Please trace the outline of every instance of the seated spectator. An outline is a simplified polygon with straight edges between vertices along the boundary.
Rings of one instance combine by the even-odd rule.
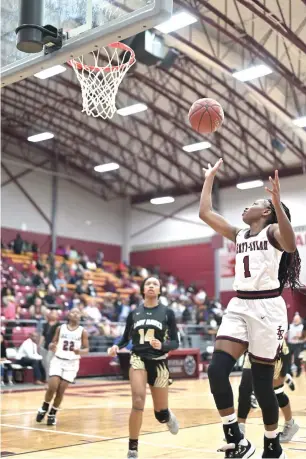
[[[123,322],[125,323],[129,313],[131,309],[131,308],[128,304],[124,303],[123,303],[119,317],[119,322]]]
[[[118,321],[122,310],[123,304],[121,298],[120,293],[118,293],[116,298],[113,304],[113,309],[114,313],[113,318],[114,321]]]
[[[87,265],[89,261],[89,257],[84,253],[86,252],[82,252],[80,258],[79,263],[84,269],[85,270],[87,269]]]
[[[66,292],[67,290],[66,286],[67,284],[65,277],[63,272],[59,271],[57,275],[57,279],[55,281],[55,286],[57,291],[60,292]]]
[[[31,249],[33,253],[38,253],[38,245],[34,240],[32,243]]]
[[[86,320],[84,327],[86,330],[90,339],[91,336],[95,336],[99,335],[99,330],[95,323],[95,321],[91,318],[90,318]]]
[[[75,290],[79,295],[86,294],[87,292],[87,290],[88,284],[86,280],[82,279],[83,280],[79,280],[76,284],[76,290]]]
[[[58,312],[55,310],[53,310],[48,313],[47,318],[47,322],[43,325],[42,335],[40,339],[40,345],[41,351],[43,358],[43,364],[45,369],[46,375],[46,379],[48,379],[50,362],[54,354],[53,352],[49,350],[49,346],[54,338],[57,328],[61,325],[58,319]]]
[[[43,274],[42,272],[37,270],[33,276],[32,279],[32,284],[36,287],[38,287],[44,285],[44,281]]]
[[[40,298],[36,298],[33,305],[29,308],[29,311],[31,319],[36,320],[43,320],[46,316],[48,311],[46,307],[42,304],[42,300]]]
[[[207,307],[205,304],[201,304],[198,306],[198,310],[196,316],[196,322],[198,325],[202,325],[207,323],[209,316],[209,310],[208,312]]]
[[[24,341],[21,345],[17,352],[16,361],[19,364],[24,367],[30,366],[33,368],[34,376],[34,384],[40,385],[44,384],[43,381],[45,381],[46,377],[44,368],[42,364],[42,356],[38,354],[37,348],[37,344],[39,340],[38,333],[34,332],[30,334],[29,338]]]
[[[69,253],[69,260],[78,260],[79,256],[77,251],[72,245]]]
[[[22,253],[23,249],[24,242],[19,233],[18,233],[14,241],[13,242],[13,250],[15,254],[20,255]]]
[[[56,288],[51,284],[49,284],[47,291],[47,293],[44,298],[44,302],[47,307],[50,305],[55,305],[56,301],[55,292],[56,294]]]
[[[58,248],[56,250],[56,255],[59,256],[64,256],[65,254],[65,250],[63,246],[58,246]]]
[[[195,296],[195,300],[197,304],[204,304],[207,296],[206,291],[205,293],[204,289],[200,289]]]
[[[3,362],[7,361],[6,353],[6,345],[4,340],[4,336],[1,332],[1,358],[0,362],[1,366],[1,385],[5,385],[5,380],[7,380],[10,385],[13,385],[13,374],[12,367],[10,363],[5,363]]]
[[[70,310],[76,307],[79,308],[80,302],[81,302],[81,298],[79,294],[76,292],[74,292],[68,303],[68,310]]]
[[[103,268],[104,256],[104,254],[101,248],[97,253],[96,258],[96,264],[97,268]]]
[[[99,309],[95,304],[91,303],[90,303],[84,308],[84,312],[87,316],[88,317],[94,320],[95,323],[97,323],[101,322],[102,318],[102,315]]]
[[[88,280],[87,290],[86,291],[87,295],[91,296],[92,297],[96,297],[97,295],[96,290],[93,284],[93,281],[92,280]]]

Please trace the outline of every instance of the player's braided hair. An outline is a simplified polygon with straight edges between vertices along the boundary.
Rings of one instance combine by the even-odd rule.
[[[280,263],[278,276],[280,284],[280,294],[285,287],[289,287],[293,290],[297,290],[302,286],[299,280],[301,268],[301,261],[299,253],[297,249],[293,253],[283,252]],[[269,224],[278,223],[275,209],[272,200],[268,199],[269,204],[269,208],[271,211],[271,213],[267,223]],[[288,208],[285,204],[281,203],[284,210],[289,221],[291,221],[291,216],[290,212]]]

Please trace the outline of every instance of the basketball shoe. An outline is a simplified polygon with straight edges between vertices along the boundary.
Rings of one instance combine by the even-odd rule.
[[[267,459],[287,459],[287,457],[285,453],[280,445],[280,434],[278,434],[276,438],[271,439],[264,436],[264,449],[263,453],[262,458]]]
[[[179,425],[177,419],[171,410],[169,410],[170,414],[170,417],[168,422],[167,423],[168,430],[174,435],[175,435],[178,433],[179,429]]]
[[[243,438],[244,439],[240,440],[238,444],[232,443],[227,444],[222,447],[217,451],[221,452],[225,452],[225,458],[233,458],[237,459],[246,458],[244,459],[251,457],[255,452],[255,447],[247,440]]]
[[[138,457],[138,451],[136,450],[129,450],[127,455],[127,459],[137,459]]]
[[[299,426],[293,419],[290,421],[285,423],[283,431],[280,434],[280,443],[285,443],[291,441],[293,437],[298,431],[300,427]]]

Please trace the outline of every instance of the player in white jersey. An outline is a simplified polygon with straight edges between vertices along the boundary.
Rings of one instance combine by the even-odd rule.
[[[69,312],[68,319],[68,323],[64,324],[57,328],[56,333],[52,342],[49,347],[55,354],[50,363],[48,386],[42,406],[38,411],[36,421],[40,423],[48,412],[47,425],[56,425],[56,414],[62,401],[64,393],[69,384],[74,382],[79,369],[80,359],[81,355],[87,354],[89,350],[88,336],[87,332],[80,324],[81,315],[79,309],[75,308]],[[50,404],[53,399],[53,405],[50,409]]]
[[[236,243],[236,258],[234,287],[237,296],[230,301],[218,332],[215,349],[208,371],[211,391],[221,418],[227,443],[220,451],[225,451],[225,457],[248,458],[254,454],[255,448],[249,441],[245,439],[239,428],[234,408],[233,394],[229,379],[230,374],[238,358],[248,350],[251,360],[254,391],[261,409],[265,426],[263,458],[286,458],[279,440],[278,425],[278,403],[273,388],[274,365],[282,344],[287,325],[287,314],[285,302],[280,295],[286,285],[294,289],[299,287],[300,259],[296,246],[295,235],[290,222],[290,212],[280,199],[280,185],[277,170],[274,179],[270,178],[272,189],[265,188],[271,195],[271,199],[259,199],[243,211],[242,219],[250,227],[246,230],[241,230],[229,224],[223,217],[212,210],[211,196],[214,178],[223,161],[220,159],[213,168],[209,165],[205,172],[205,180],[200,201],[200,218],[218,233]]]

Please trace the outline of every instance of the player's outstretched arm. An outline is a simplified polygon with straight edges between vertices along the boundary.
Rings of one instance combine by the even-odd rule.
[[[295,234],[290,221],[287,216],[284,210],[281,202],[280,191],[280,184],[278,172],[276,169],[274,179],[271,177],[269,177],[270,182],[272,185],[272,189],[266,188],[264,189],[271,194],[272,205],[273,204],[277,218],[278,224],[274,224],[272,229],[273,235],[280,246],[284,250],[289,253],[295,252],[296,248],[296,241]]]
[[[224,161],[220,158],[217,162],[213,167],[209,164],[207,169],[203,168],[205,175],[205,179],[202,191],[200,203],[199,215],[200,219],[204,221],[208,225],[218,233],[230,240],[235,242],[237,234],[239,230],[235,227],[231,225],[226,221],[224,217],[213,211],[212,206],[212,190],[215,176],[218,170],[221,166]]]

